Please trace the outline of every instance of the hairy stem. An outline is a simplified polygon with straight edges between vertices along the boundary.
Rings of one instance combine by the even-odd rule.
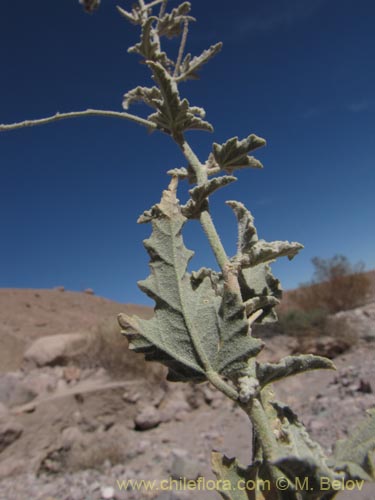
[[[222,271],[224,272],[229,262],[227,255],[215,227],[210,214],[206,209],[200,216],[200,222],[207,237],[216,259]],[[207,169],[201,163],[185,139],[185,138],[176,141],[182,149],[184,155],[196,176],[198,185],[204,184],[208,180]]]
[[[184,52],[186,45],[188,33],[189,23],[188,19],[184,19],[184,25],[180,46],[176,63],[174,71],[173,77],[177,77],[179,72],[179,69],[181,65]]]
[[[52,116],[40,119],[32,120],[27,120],[11,124],[0,124],[0,131],[4,131],[13,130],[26,127],[46,124],[64,119],[81,117],[84,116],[103,116],[119,118],[129,120],[145,126],[150,129],[155,129],[157,128],[156,124],[137,116],[128,113],[106,110],[86,109],[88,110],[75,112],[61,113],[57,113]]]

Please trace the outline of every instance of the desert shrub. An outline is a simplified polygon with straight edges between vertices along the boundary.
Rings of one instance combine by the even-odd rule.
[[[280,315],[279,320],[283,333],[286,334],[296,336],[316,336],[324,333],[327,316],[327,309],[315,309],[307,311],[300,309],[292,309],[281,314]]]
[[[293,336],[297,341],[293,349],[293,353],[313,352],[315,354],[327,356],[332,358],[339,354],[348,350],[358,343],[358,334],[344,318],[333,315],[329,315],[327,309],[318,309],[306,311],[299,309],[290,309],[279,314],[279,323],[282,334]]]
[[[77,362],[83,367],[103,367],[114,379],[127,379],[125,380],[140,378],[153,382],[159,382],[165,378],[165,372],[162,366],[156,363],[146,363],[146,361],[128,349],[128,342],[126,338],[120,334],[120,327],[116,319],[111,317],[106,319],[99,323],[95,329],[91,332],[87,348],[85,353],[81,354]]]
[[[334,313],[363,305],[366,301],[369,293],[371,284],[369,278],[364,271],[364,267],[363,263],[359,263],[352,265],[346,257],[342,255],[336,255],[329,259],[313,258],[312,262],[315,268],[312,281],[303,285],[297,290],[291,293],[292,302],[298,307],[305,311],[309,311],[321,309],[326,309],[330,313]]]

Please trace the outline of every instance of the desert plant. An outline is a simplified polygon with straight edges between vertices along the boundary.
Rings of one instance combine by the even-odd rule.
[[[152,224],[152,236],[143,242],[150,257],[151,275],[138,286],[156,302],[154,316],[149,321],[120,314],[119,322],[134,351],[145,354],[147,360],[158,361],[169,367],[168,379],[174,381],[209,382],[237,404],[248,415],[253,427],[253,462],[245,467],[217,452],[212,455],[213,469],[218,478],[217,489],[225,499],[330,499],[348,481],[370,480],[375,477],[370,455],[375,445],[375,410],[348,440],[339,443],[333,456],[329,460],[318,444],[311,441],[304,427],[290,408],[275,400],[269,384],[291,375],[319,368],[333,369],[332,361],[313,355],[288,356],[277,363],[260,363],[256,358],[263,346],[262,340],[252,336],[252,324],[275,320],[274,308],[281,296],[280,284],[272,275],[269,264],[276,258],[284,256],[292,259],[303,246],[299,244],[279,241],[269,242],[259,239],[252,214],[239,201],[228,201],[227,205],[233,210],[238,226],[238,239],[236,255],[228,257],[209,212],[209,196],[237,180],[232,174],[237,170],[247,168],[261,168],[260,162],[248,154],[265,144],[264,140],[252,134],[242,140],[234,137],[222,144],[215,143],[206,161],[202,162],[190,146],[184,133],[189,130],[213,131],[201,107],[193,106],[180,95],[179,83],[196,77],[201,67],[220,51],[221,43],[215,44],[198,56],[184,53],[190,24],[195,19],[190,15],[191,3],[184,2],[167,12],[168,0],[138,1],[129,12],[119,7],[119,13],[129,22],[141,28],[141,39],[128,52],[138,54],[151,71],[154,85],[148,87],[138,87],[126,93],[122,104],[126,111],[132,103],[140,101],[153,109],[146,119],[126,112],[91,110],[56,115],[44,119],[1,126],[2,131],[83,115],[106,115],[132,120],[147,127],[150,131],[159,130],[170,136],[185,155],[187,166],[169,171],[171,181],[158,204],[143,213],[137,222]],[[192,218],[200,221],[220,268],[218,272],[205,268],[188,274],[187,267],[194,253],[185,247],[182,236],[183,227]],[[165,38],[180,37],[180,47],[175,62],[162,48],[161,42]],[[177,197],[178,185],[183,181],[193,184],[188,202],[182,206]],[[89,1],[83,3],[89,7],[98,3]]]
[[[311,281],[303,285],[291,295],[291,299],[298,306],[306,311],[313,309],[325,309],[330,313],[334,313],[354,308],[364,304],[368,296],[370,290],[371,284],[369,277],[364,272],[364,265],[360,262],[354,265],[343,255],[337,254],[331,258],[325,259],[315,257],[311,260],[314,267],[313,277]]]

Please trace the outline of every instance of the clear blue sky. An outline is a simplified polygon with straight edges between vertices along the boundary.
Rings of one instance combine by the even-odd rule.
[[[267,147],[256,154],[266,167],[262,171],[246,170],[239,173],[239,181],[213,197],[212,212],[229,254],[234,251],[236,227],[231,210],[222,203],[228,198],[243,201],[254,213],[260,237],[270,240],[283,239],[302,242],[306,248],[291,262],[284,260],[273,267],[285,289],[309,280],[313,271],[310,261],[313,256],[326,258],[341,252],[353,262],[363,259],[368,269],[375,268],[374,194],[375,190],[375,6],[374,0],[240,0],[234,1],[192,0],[193,13],[198,20],[191,30],[188,48],[194,55],[221,39],[224,43],[223,51],[201,72],[201,80],[184,84],[181,89],[194,105],[204,106],[215,133],[192,132],[187,135],[202,160],[207,158],[213,141],[222,142],[235,135],[242,138],[253,132],[267,139]],[[171,139],[159,133],[149,135],[145,129],[129,122],[105,118],[84,118],[0,134],[0,287],[47,288],[62,285],[71,290],[94,289],[97,294],[123,302],[150,303],[135,283],[148,275],[148,258],[141,241],[149,235],[150,225],[136,225],[137,216],[160,199],[160,193],[169,181],[165,170],[186,164]],[[26,1],[2,0],[0,23],[0,123],[37,118],[64,111],[94,108],[121,110],[122,95],[135,86],[150,83],[147,68],[125,49],[138,39],[138,30],[119,16],[114,5],[129,7],[130,1],[103,0],[101,9],[92,16],[83,13],[77,0],[40,0]],[[185,243],[197,252],[191,266],[213,265],[213,260],[197,223],[187,227]]]

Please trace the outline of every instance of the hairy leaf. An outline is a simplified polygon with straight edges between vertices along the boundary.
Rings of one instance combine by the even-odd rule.
[[[253,134],[252,134],[241,141],[236,137],[230,139],[225,143],[221,145],[214,143],[213,146],[213,156],[217,166],[231,174],[235,170],[247,167],[262,168],[262,164],[252,156],[248,156],[248,153],[266,144],[265,140]]]
[[[147,359],[160,361],[170,368],[170,379],[205,381],[207,370],[230,377],[238,368],[245,368],[247,359],[258,354],[262,347],[262,342],[250,336],[243,305],[237,296],[224,289],[223,298],[217,295],[209,277],[204,277],[196,287],[186,269],[193,253],[184,247],[181,231],[186,219],[181,213],[181,208],[176,197],[175,187],[163,192],[162,201],[148,212],[148,220],[153,222],[153,235],[144,244],[150,256],[151,275],[144,281],[139,283],[140,288],[156,302],[154,317],[150,321],[121,315],[120,323],[129,339],[131,347],[138,352],[145,352]]]
[[[160,90],[156,87],[149,88],[143,87],[138,86],[125,94],[123,101],[123,107],[126,111],[131,104],[135,102],[140,101],[151,107],[156,108],[157,104],[161,99],[161,95]]]
[[[328,466],[326,457],[323,451],[319,445],[311,440],[304,426],[298,419],[295,413],[286,405],[274,401],[270,403],[274,407],[275,414],[279,423],[277,445],[278,443],[277,456],[272,463],[287,475],[292,483],[295,484],[295,478],[300,478],[302,482],[307,477],[309,487],[299,492],[302,499],[310,500],[322,498],[321,485],[322,478],[329,481],[338,478]],[[328,488],[326,498],[332,498],[332,491]]]
[[[134,53],[138,54],[143,57],[145,61],[153,61],[158,63],[163,66],[168,66],[172,64],[172,61],[169,60],[165,52],[161,51],[158,41],[153,37],[153,24],[157,21],[157,17],[150,16],[143,25],[141,35],[141,41],[128,49],[128,53]]]
[[[139,8],[134,8],[133,7],[131,12],[126,11],[122,8],[118,6],[117,7],[118,12],[126,19],[126,20],[135,25],[142,24],[142,18],[141,13]]]
[[[324,357],[307,354],[308,355],[288,356],[282,359],[277,363],[257,363],[257,367],[256,371],[257,377],[262,387],[268,384],[287,377],[293,375],[317,369],[336,369],[332,361]]]
[[[221,50],[223,44],[220,41],[204,51],[198,56],[192,58],[191,54],[187,54],[184,59],[179,69],[179,76],[175,79],[178,81],[182,81],[190,79],[199,79],[198,72],[202,67],[205,64]]]
[[[217,490],[225,500],[298,500],[292,485],[285,491],[278,489],[271,479],[269,468],[266,464],[259,466],[258,464],[246,467],[240,465],[235,458],[229,458],[216,451],[212,451],[211,456],[212,469],[217,479],[218,488]]]
[[[375,450],[375,407],[367,411],[369,416],[351,433],[348,439],[337,441],[334,452],[334,466],[336,470],[345,472],[347,479],[354,479],[375,480],[375,463],[373,457],[373,453]]]
[[[203,108],[190,107],[187,99],[180,100],[177,85],[175,81],[162,64],[149,61],[146,63],[152,68],[154,79],[157,83],[161,92],[161,99],[157,103],[157,112],[147,118],[158,125],[161,129],[170,134],[175,135],[191,129],[197,129],[209,131],[213,130],[212,126],[201,118],[205,117]]]
[[[207,200],[208,196],[209,196],[217,190],[237,180],[234,176],[220,176],[212,179],[194,188],[189,191],[191,198],[186,205],[182,207],[182,212],[184,216],[191,219],[195,218],[199,218],[202,211],[207,208],[208,204]]]
[[[190,21],[194,21],[195,19],[187,14],[191,11],[191,6],[190,2],[184,2],[175,8],[169,13],[167,13],[159,20],[158,27],[159,35],[168,37],[166,38],[171,38],[180,36],[182,32],[182,26],[185,19],[187,19]]]

